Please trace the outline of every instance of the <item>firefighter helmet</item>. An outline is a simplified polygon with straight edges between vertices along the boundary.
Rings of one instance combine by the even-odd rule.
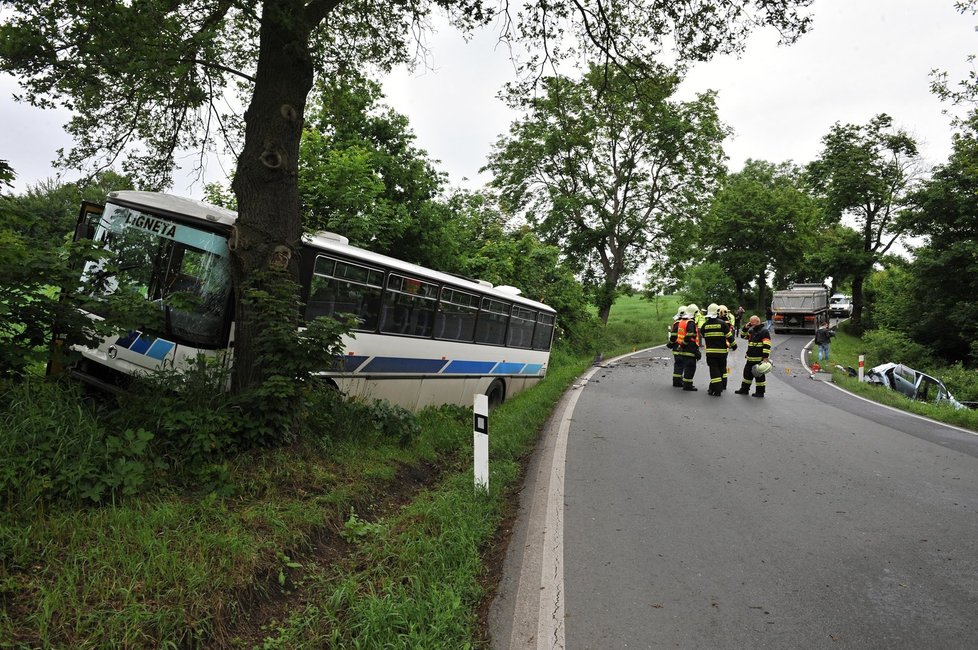
[[[698,305],[690,303],[687,307],[687,314],[691,319],[699,310]]]
[[[755,378],[760,378],[772,370],[773,366],[770,361],[765,360],[755,365],[752,369],[752,373]]]
[[[719,316],[724,317],[726,317],[729,312],[727,306],[723,305],[719,305],[718,308],[718,312]]]
[[[706,314],[708,318],[716,318],[718,315],[719,306],[715,303],[711,303],[707,308],[707,312]]]

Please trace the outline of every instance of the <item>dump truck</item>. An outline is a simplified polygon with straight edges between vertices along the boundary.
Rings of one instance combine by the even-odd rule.
[[[781,333],[805,333],[814,335],[815,331],[825,323],[829,323],[829,313],[828,304],[829,292],[823,284],[803,284],[797,283],[784,290],[776,290],[773,295],[772,304],[772,309],[775,313],[774,320],[775,331]]]

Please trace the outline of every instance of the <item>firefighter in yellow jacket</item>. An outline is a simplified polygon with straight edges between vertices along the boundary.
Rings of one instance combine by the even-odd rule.
[[[730,326],[731,334],[731,338],[729,347],[729,351],[733,351],[737,350],[737,344],[736,340],[738,333],[738,328],[734,314],[730,312],[727,306],[723,305],[719,305],[718,310],[718,316],[727,320]],[[722,390],[726,390],[728,382],[729,368],[725,364],[722,379]]]
[[[725,316],[721,317],[719,313],[719,306],[713,303],[708,306],[705,320],[701,330],[705,346],[706,361],[710,374],[710,382],[708,394],[712,396],[721,396],[724,386],[724,377],[726,370],[728,350],[733,343],[733,333],[729,322]]]
[[[766,375],[762,374],[755,375],[754,368],[762,363],[767,365],[769,370],[769,358],[771,350],[771,342],[769,330],[762,324],[758,316],[752,315],[747,325],[742,328],[741,337],[747,340],[746,359],[741,388],[734,393],[744,395],[749,394],[752,381],[756,381],[754,397],[763,398],[766,390]]]
[[[698,329],[687,306],[681,310],[680,318],[673,325],[667,346],[673,350],[674,359],[673,386],[688,391],[694,391],[698,390],[692,383],[696,368],[696,362],[700,357]]]

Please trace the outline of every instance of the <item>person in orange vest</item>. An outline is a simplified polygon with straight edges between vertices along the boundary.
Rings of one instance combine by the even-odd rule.
[[[697,360],[701,357],[699,335],[699,331],[688,306],[683,308],[679,319],[674,323],[667,346],[673,350],[674,359],[673,382],[673,387],[680,387],[686,391],[695,391],[699,390],[692,384],[695,373]]]

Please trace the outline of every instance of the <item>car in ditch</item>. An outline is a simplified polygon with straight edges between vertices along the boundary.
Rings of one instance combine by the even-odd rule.
[[[941,380],[904,365],[890,362],[878,365],[868,370],[863,378],[864,382],[883,386],[901,393],[912,399],[933,404],[947,404],[957,409],[967,408],[964,404],[955,399]]]
[[[852,308],[850,297],[843,294],[835,294],[830,297],[829,304],[829,314],[833,317],[845,317],[847,318],[851,316]]]

